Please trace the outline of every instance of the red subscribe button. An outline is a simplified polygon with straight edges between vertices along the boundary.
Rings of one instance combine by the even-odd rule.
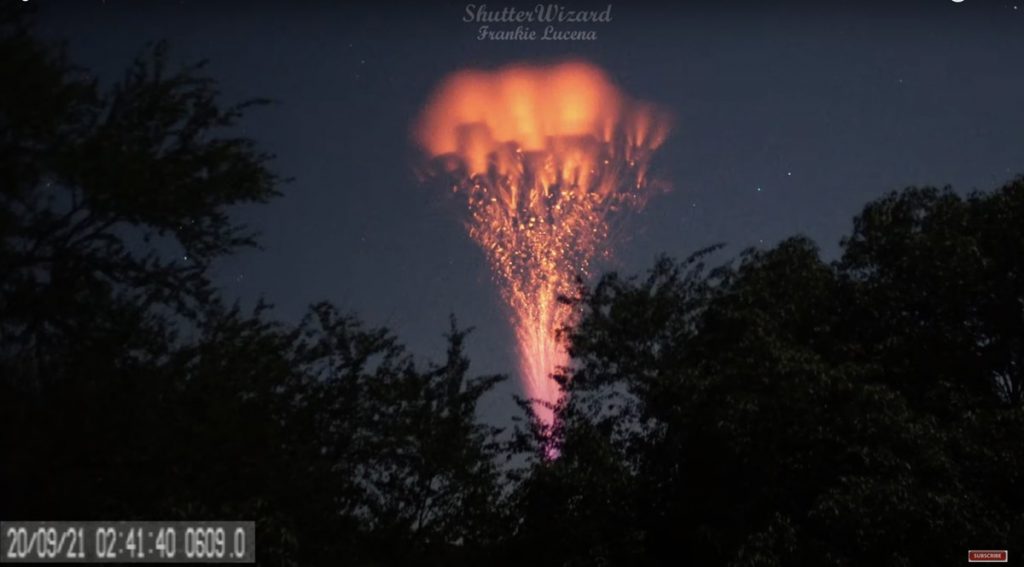
[[[983,562],[1008,562],[1008,550],[970,550],[968,553],[968,561],[972,563]]]

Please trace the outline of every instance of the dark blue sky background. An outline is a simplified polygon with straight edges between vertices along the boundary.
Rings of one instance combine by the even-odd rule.
[[[468,346],[476,372],[515,372],[513,338],[484,258],[459,224],[460,206],[437,188],[420,184],[413,172],[417,155],[408,138],[408,127],[434,85],[447,73],[467,66],[490,67],[513,61],[583,57],[605,68],[625,92],[667,106],[676,116],[675,130],[655,162],[656,171],[675,188],[630,221],[611,268],[633,273],[648,268],[659,253],[681,256],[718,241],[729,244],[723,260],[747,246],[767,246],[798,232],[817,240],[825,255],[833,258],[854,214],[869,200],[909,184],[951,184],[959,190],[990,189],[1024,171],[1024,1],[935,0],[904,3],[651,3],[612,1],[612,23],[564,27],[597,30],[595,42],[507,42],[475,40],[477,24],[462,22],[466,3],[140,2],[31,0],[39,4],[41,29],[47,37],[67,40],[71,57],[112,81],[149,40],[168,39],[179,62],[208,58],[228,100],[262,95],[280,101],[247,117],[244,130],[277,156],[277,171],[295,179],[275,203],[238,212],[263,234],[264,248],[218,263],[216,275],[228,294],[251,304],[261,295],[276,305],[279,318],[297,319],[309,303],[327,298],[372,324],[390,326],[418,356],[440,358],[448,313],[477,328]],[[507,393],[517,390],[514,381],[487,402],[485,413],[498,417],[512,412]],[[565,1],[569,9],[607,5]],[[487,2],[498,10],[515,2]]]

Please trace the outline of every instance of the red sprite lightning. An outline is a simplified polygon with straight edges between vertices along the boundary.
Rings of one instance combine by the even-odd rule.
[[[512,65],[493,71],[461,71],[448,76],[435,91],[414,127],[414,140],[453,178],[453,191],[465,199],[470,213],[465,223],[470,236],[483,248],[509,312],[516,337],[520,371],[528,397],[546,403],[533,406],[541,423],[550,424],[553,416],[545,404],[557,403],[560,393],[550,374],[568,363],[568,355],[557,339],[557,331],[574,321],[574,309],[557,298],[573,292],[576,278],[589,276],[593,260],[608,255],[609,226],[617,212],[641,208],[652,190],[646,180],[650,158],[668,134],[667,116],[654,106],[632,100],[619,91],[600,68],[577,61],[548,66]]]

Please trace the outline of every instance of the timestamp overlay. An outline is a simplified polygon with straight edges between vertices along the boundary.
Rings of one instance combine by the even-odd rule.
[[[216,521],[206,522],[184,521],[95,521],[81,522],[59,521],[0,521],[0,563],[255,563],[255,527],[253,521]]]

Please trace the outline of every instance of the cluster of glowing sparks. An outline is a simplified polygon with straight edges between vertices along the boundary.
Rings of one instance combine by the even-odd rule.
[[[589,276],[593,261],[609,254],[609,231],[618,213],[642,206],[651,190],[647,178],[651,153],[662,144],[667,133],[667,118],[655,107],[632,100],[619,91],[600,69],[580,61],[548,66],[513,65],[492,72],[464,71],[449,76],[432,96],[415,127],[414,137],[468,204],[467,232],[483,248],[510,314],[516,338],[520,370],[527,396],[543,403],[533,406],[542,423],[551,423],[549,406],[557,402],[560,390],[550,376],[568,362],[568,355],[557,337],[558,331],[573,322],[574,309],[559,297],[573,293],[577,278]]]

